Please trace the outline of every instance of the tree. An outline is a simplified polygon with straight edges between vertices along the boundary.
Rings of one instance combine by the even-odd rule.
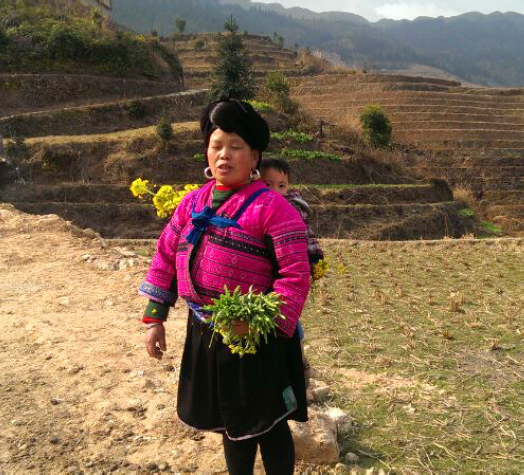
[[[378,147],[386,147],[390,145],[392,132],[392,125],[389,119],[380,106],[371,105],[365,107],[360,117],[360,122],[364,137],[366,138],[371,145]]]
[[[233,16],[230,16],[224,25],[225,34],[221,34],[218,40],[218,59],[212,73],[211,84],[211,97],[217,99],[224,95],[232,98],[246,100],[254,98],[255,88],[251,63],[241,37],[238,33],[238,25]]]
[[[285,40],[283,36],[279,36],[277,40],[277,42],[279,49],[283,49],[284,48]]]
[[[176,29],[179,34],[183,34],[185,30],[186,24],[187,24],[186,20],[180,17],[176,17],[178,18],[175,21],[175,25]]]
[[[102,28],[104,18],[103,16],[98,9],[93,9],[92,12],[91,19],[95,27],[99,32]]]
[[[264,88],[270,102],[271,102],[279,109],[284,112],[291,113],[295,112],[297,108],[297,104],[290,98],[290,86],[284,73],[276,71],[267,74],[265,79]]]
[[[171,123],[165,114],[160,120],[155,129],[157,134],[162,141],[164,146],[167,147],[168,143],[172,140],[174,136],[174,132]]]

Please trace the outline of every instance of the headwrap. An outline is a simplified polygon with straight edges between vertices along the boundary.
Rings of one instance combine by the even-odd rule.
[[[212,102],[206,107],[202,113],[200,120],[200,127],[204,139],[206,150],[209,145],[211,134],[218,128],[228,133],[235,133],[241,137],[253,150],[258,150],[261,154],[268,146],[270,135],[269,127],[263,117],[257,112],[253,108],[249,103],[233,99],[221,98],[220,100]]]

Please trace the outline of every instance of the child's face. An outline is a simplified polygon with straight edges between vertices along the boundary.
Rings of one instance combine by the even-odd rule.
[[[289,183],[289,179],[287,175],[281,171],[273,168],[271,168],[262,170],[261,176],[261,180],[267,185],[269,189],[278,193],[283,196],[286,196],[288,193]]]

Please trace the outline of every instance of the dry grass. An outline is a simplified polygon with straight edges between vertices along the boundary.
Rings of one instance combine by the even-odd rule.
[[[145,128],[130,129],[122,131],[104,134],[77,135],[71,136],[52,136],[32,138],[26,140],[27,145],[42,144],[54,145],[56,144],[79,143],[129,142],[139,139],[147,139],[156,136],[155,126],[143,127]],[[199,130],[198,122],[186,122],[184,123],[171,123],[175,134],[185,135]]]
[[[327,276],[313,291],[304,316],[307,353],[314,366],[331,382],[336,394],[330,404],[343,407],[355,418],[354,430],[342,436],[341,451],[356,453],[361,457],[355,472],[382,468],[393,473],[518,473],[524,464],[524,403],[522,398],[524,374],[523,326],[524,299],[523,295],[524,269],[522,265],[524,240],[457,241],[391,243],[324,241],[331,268]]]

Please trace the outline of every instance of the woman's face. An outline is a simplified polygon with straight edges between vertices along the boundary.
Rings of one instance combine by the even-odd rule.
[[[218,185],[223,185],[228,186],[246,184],[250,179],[250,173],[256,166],[259,156],[259,152],[250,148],[248,144],[236,133],[228,133],[218,128],[211,134],[207,154],[209,166]]]

